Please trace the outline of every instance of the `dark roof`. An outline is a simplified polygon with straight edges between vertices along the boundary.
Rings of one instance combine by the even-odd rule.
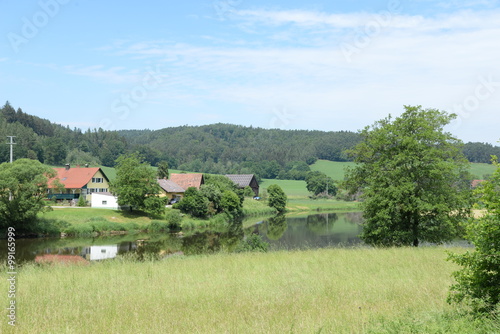
[[[199,173],[195,174],[181,174],[171,173],[169,179],[181,187],[185,190],[190,187],[194,187],[198,189],[200,188],[200,187],[204,182],[203,178],[203,174]]]
[[[254,177],[254,175],[252,174],[226,174],[228,175],[224,175],[227,177],[236,184],[240,187],[243,188],[251,185],[251,182]]]
[[[171,180],[163,179],[157,179],[158,183],[163,190],[168,193],[182,193],[186,190],[184,189],[176,183]]]

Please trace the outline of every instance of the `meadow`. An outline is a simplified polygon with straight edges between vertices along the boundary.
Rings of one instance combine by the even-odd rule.
[[[27,265],[18,269],[16,299],[17,324],[15,328],[8,325],[4,316],[0,324],[0,333],[263,333],[499,333],[500,325],[495,320],[473,319],[445,301],[452,280],[451,273],[458,268],[446,260],[446,250],[463,252],[459,249],[429,248],[374,249],[368,248],[310,250],[286,252],[223,254],[207,256],[175,256],[159,261],[134,262],[123,258],[84,265]],[[8,291],[8,281],[0,279],[0,291]],[[2,305],[7,305],[7,293],[2,293]]]

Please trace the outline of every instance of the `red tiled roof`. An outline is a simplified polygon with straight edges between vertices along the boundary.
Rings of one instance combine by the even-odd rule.
[[[171,173],[169,179],[174,182],[185,190],[190,187],[194,187],[198,189],[200,188],[200,187],[204,182],[203,178],[203,174],[199,173],[195,174],[181,174]]]
[[[95,167],[83,168],[76,167],[67,169],[65,168],[53,168],[57,172],[57,176],[56,176],[66,189],[78,189],[83,187],[90,182],[92,178],[100,169],[99,167]],[[49,188],[55,188],[52,184],[53,178],[49,182]]]

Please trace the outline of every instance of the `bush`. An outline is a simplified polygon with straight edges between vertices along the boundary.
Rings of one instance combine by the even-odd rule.
[[[152,221],[149,225],[147,229],[148,233],[153,233],[168,232],[169,230],[169,223],[161,221]]]
[[[80,194],[77,204],[78,207],[83,207],[87,206],[87,201],[85,200],[85,196],[81,195]]]
[[[487,213],[476,221],[470,221],[467,231],[468,238],[475,246],[474,251],[461,254],[451,254],[449,259],[464,267],[453,274],[457,283],[451,286],[451,291],[448,298],[448,302],[459,302],[468,301],[476,312],[493,312],[500,304],[500,190],[500,166],[495,162],[497,169],[490,180],[484,182],[475,192],[479,197],[479,201],[483,203]]]
[[[165,217],[168,222],[168,227],[171,229],[176,229],[180,228],[182,220],[182,216],[180,212],[178,210],[172,209],[170,210],[168,210]]]

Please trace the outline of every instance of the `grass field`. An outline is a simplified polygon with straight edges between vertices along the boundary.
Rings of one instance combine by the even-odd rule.
[[[60,266],[44,266],[28,265],[18,270],[16,292],[16,328],[9,327],[5,315],[0,324],[1,333],[258,333],[499,333],[500,325],[493,320],[474,320],[459,313],[445,302],[448,288],[452,281],[450,274],[458,267],[446,261],[445,248],[404,248],[400,249],[331,249],[285,252],[226,254],[187,257],[177,256],[158,262],[133,262],[119,259],[86,265]],[[8,291],[8,281],[4,279],[0,281],[1,291]],[[2,305],[7,305],[7,292],[0,296]]]
[[[120,210],[86,208],[80,208],[55,208],[51,211],[39,215],[43,218],[62,220],[74,225],[85,223],[90,219],[97,218],[95,217],[103,218],[111,222],[124,223],[136,223],[140,225],[145,225],[151,222],[151,219],[141,214]]]
[[[476,179],[485,179],[485,176],[493,174],[496,168],[495,166],[491,164],[479,163],[472,163],[471,166],[470,170],[471,174],[473,174]]]

